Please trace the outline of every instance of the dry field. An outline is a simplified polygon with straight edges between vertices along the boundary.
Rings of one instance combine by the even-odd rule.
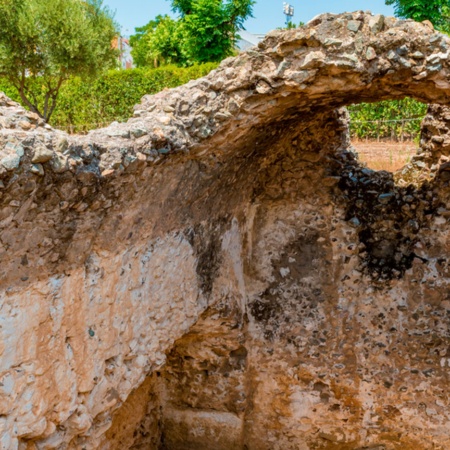
[[[365,162],[370,169],[377,170],[384,170],[392,172],[397,170],[409,162],[412,156],[415,155],[418,147],[415,143],[410,141],[401,143],[402,142],[388,141],[360,141],[354,140],[352,144],[358,153],[360,161]]]

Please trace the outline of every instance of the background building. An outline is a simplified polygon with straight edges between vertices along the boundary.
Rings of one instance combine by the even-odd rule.
[[[244,30],[240,30],[239,33],[240,39],[238,39],[237,43],[237,47],[240,51],[244,51],[248,49],[257,45],[265,36],[265,34],[253,34],[249,32]]]

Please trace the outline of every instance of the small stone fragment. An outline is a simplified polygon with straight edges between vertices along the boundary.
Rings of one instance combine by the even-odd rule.
[[[21,158],[19,155],[15,154],[10,154],[5,157],[1,159],[0,163],[6,170],[10,171],[14,170],[18,168],[20,164]]]
[[[62,173],[68,170],[68,159],[66,156],[59,154],[55,154],[55,155],[54,159],[53,157],[50,163],[53,171],[56,173]]]
[[[325,58],[325,54],[321,51],[313,51],[309,53],[308,53],[305,58],[303,64],[301,64],[300,68],[302,69],[306,69],[313,68],[321,66],[324,62],[326,57]]]
[[[31,123],[25,120],[23,120],[18,123],[18,124],[22,129],[26,131],[31,129],[32,126]]]
[[[139,128],[138,128],[131,130],[130,133],[134,138],[138,138],[143,136],[147,134],[147,131],[143,129]]]
[[[259,80],[257,84],[255,90],[260,94],[265,94],[271,91],[271,87],[268,83],[263,80]]]
[[[34,151],[34,154],[32,159],[32,163],[43,163],[47,162],[51,160],[54,154],[53,151],[43,146],[37,146]]]
[[[376,51],[372,48],[374,47],[368,47],[366,53],[366,58],[369,62],[377,57]]]
[[[111,169],[106,169],[101,172],[102,177],[106,177],[105,178],[110,176],[114,174],[115,172],[115,170]]]
[[[339,39],[332,38],[328,38],[324,41],[323,45],[328,47],[329,46],[334,46],[338,47],[342,45],[343,43],[343,41]]]
[[[419,51],[414,52],[411,56],[414,59],[421,60],[419,59],[424,59],[425,57],[423,53]]]
[[[68,148],[68,140],[64,137],[60,138],[59,138],[56,143],[55,146],[57,152],[61,153],[65,152]]]
[[[428,76],[428,72],[427,71],[423,71],[417,75],[413,77],[413,79],[418,80],[420,80],[426,78]]]
[[[25,115],[25,117],[26,117],[33,122],[35,122],[39,121],[40,118],[38,114],[30,111],[27,111]]]
[[[160,116],[156,119],[162,124],[165,125],[169,125],[171,120],[172,119],[168,116]]]
[[[395,193],[394,192],[390,192],[388,193],[384,193],[379,195],[378,197],[378,201],[383,204],[385,204],[389,203],[390,200],[395,197]]]
[[[356,217],[354,217],[350,219],[349,222],[350,225],[355,228],[358,228],[361,224],[360,220]]]
[[[136,117],[143,117],[141,116],[145,115],[146,111],[144,110],[136,110],[133,112],[133,116]]]
[[[348,23],[347,28],[348,30],[353,32],[357,32],[361,26],[361,22],[357,20],[350,20]]]
[[[384,24],[384,16],[382,15],[375,15],[369,20],[369,24],[368,25],[371,32],[375,34],[380,32],[383,28]]]
[[[387,55],[387,58],[390,60],[394,60],[394,61],[398,59],[398,55],[394,50],[390,50]]]
[[[44,176],[45,174],[43,166],[40,164],[33,164],[31,167],[30,171],[35,174],[40,176]]]

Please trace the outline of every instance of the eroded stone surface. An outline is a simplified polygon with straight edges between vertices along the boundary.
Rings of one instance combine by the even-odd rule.
[[[448,332],[447,219],[448,207],[446,189],[437,178],[418,186],[411,184],[394,183],[392,174],[374,172],[359,166],[353,155],[335,146],[334,157],[323,153],[319,161],[306,163],[296,171],[278,172],[282,193],[273,198],[272,183],[267,182],[252,203],[252,212],[242,219],[242,275],[245,286],[246,309],[242,311],[240,295],[211,307],[186,337],[177,342],[160,377],[162,409],[162,441],[168,449],[210,448],[211,434],[217,438],[216,448],[287,449],[386,449],[447,448],[450,444],[446,430],[448,423]],[[218,430],[231,414],[238,420],[234,432],[222,437]],[[327,127],[322,127],[322,146],[333,149],[332,139],[326,139]],[[290,168],[303,158],[300,153],[293,157]],[[292,175],[296,180],[295,188],[287,183]],[[276,171],[270,164],[266,173]],[[355,204],[361,199],[366,206]]]
[[[0,100],[0,445],[5,449],[105,449],[126,448],[216,449],[448,449],[448,310],[448,188],[445,131],[446,111],[433,106],[424,128],[423,152],[397,175],[371,172],[359,165],[348,144],[348,115],[340,107],[349,103],[412,96],[427,102],[449,102],[449,38],[435,32],[429,25],[360,13],[319,16],[303,29],[273,32],[258,48],[226,61],[209,76],[144,99],[129,122],[90,132],[87,136],[68,136],[47,126],[3,96]]]

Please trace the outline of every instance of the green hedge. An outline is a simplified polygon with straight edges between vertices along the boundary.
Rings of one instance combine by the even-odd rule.
[[[76,78],[71,79],[62,86],[57,105],[50,122],[52,126],[72,132],[82,132],[102,126],[114,121],[125,121],[132,116],[134,105],[139,103],[143,95],[156,93],[165,88],[172,88],[186,83],[191,80],[204,76],[217,67],[217,63],[210,63],[184,68],[166,66],[162,68],[147,69],[114,70],[92,81],[87,81]],[[20,102],[20,98],[16,89],[6,81],[0,79],[0,91],[4,91],[11,98]],[[42,87],[37,83],[32,90],[38,98],[42,99]]]
[[[350,129],[353,138],[382,139],[392,139],[396,140],[411,139],[417,138],[420,132],[420,124],[427,111],[427,105],[410,98],[406,98],[402,100],[383,101],[376,103],[352,105],[348,107],[350,113],[351,121]]]

